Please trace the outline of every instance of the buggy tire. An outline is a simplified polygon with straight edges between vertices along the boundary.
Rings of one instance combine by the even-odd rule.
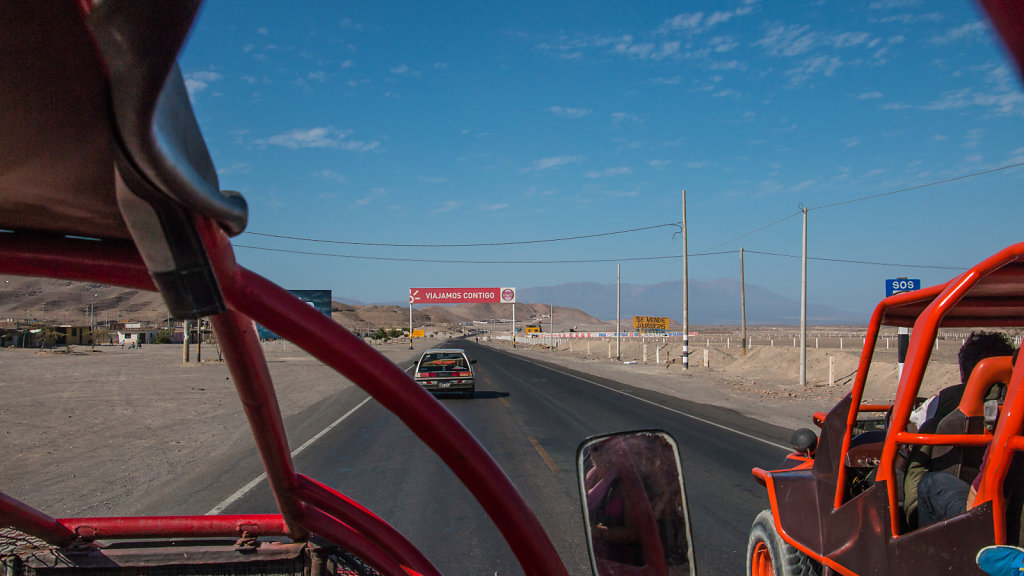
[[[784,541],[776,531],[772,511],[768,509],[759,513],[752,524],[748,540],[746,559],[746,576],[818,576],[821,572],[820,565],[804,554]]]

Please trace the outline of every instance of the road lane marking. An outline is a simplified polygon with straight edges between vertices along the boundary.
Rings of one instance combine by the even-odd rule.
[[[241,498],[268,477],[265,471],[232,494],[205,514],[208,515],[216,515],[220,514],[229,506]],[[343,422],[346,419],[369,402],[373,397],[368,397],[300,446],[291,452],[291,456],[293,460],[299,454]]]
[[[499,401],[505,408],[509,408],[510,409],[511,407],[507,400],[503,397],[499,397]]]
[[[261,482],[267,478],[266,472],[263,472],[206,513],[206,515],[216,515],[220,514],[229,506],[241,498],[255,487]],[[361,402],[300,446],[291,452],[291,456],[293,460],[299,454],[325,435],[358,410],[368,403],[373,397],[368,397]],[[409,372],[416,366],[415,362],[403,371]]]
[[[668,411],[712,426],[747,438],[764,444],[782,449],[788,453],[794,450],[791,446],[785,446],[745,432],[672,408],[635,395],[628,392],[610,387],[577,375],[561,371],[546,365],[538,363],[524,357],[515,356],[525,362],[533,364],[576,379],[634,399],[651,405],[656,406]]]
[[[527,436],[527,438],[552,472],[559,473],[560,469],[558,466],[539,443],[533,436]]]

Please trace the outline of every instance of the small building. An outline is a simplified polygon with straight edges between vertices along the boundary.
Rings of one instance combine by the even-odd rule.
[[[158,330],[151,328],[126,328],[118,333],[118,344],[152,344],[156,342]]]
[[[93,332],[90,326],[86,325],[59,325],[54,327],[53,337],[54,345],[92,345]],[[51,343],[47,342],[48,346]]]

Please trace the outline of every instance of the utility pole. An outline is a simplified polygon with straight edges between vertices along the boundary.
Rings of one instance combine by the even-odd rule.
[[[549,349],[554,349],[553,342],[553,302],[549,306]]]
[[[182,355],[183,363],[187,363],[190,361],[189,354],[189,324],[191,323],[186,318],[183,322],[183,348]]]
[[[620,348],[621,344],[621,314],[620,310],[621,298],[620,281],[621,279],[620,264],[617,264],[617,275],[616,320],[616,359],[621,360]]]
[[[197,350],[196,359],[197,363],[201,363],[201,346],[203,338],[202,331],[202,318],[198,318],[196,323],[197,327]]]
[[[96,295],[94,293],[90,303],[90,341],[91,349],[95,349],[95,334],[94,311],[94,302]]]
[[[800,358],[800,385],[806,387],[806,350],[807,328],[807,207],[802,205],[803,219],[802,252],[801,304],[801,335]]]
[[[741,293],[741,312],[742,334],[741,344],[742,346],[742,355],[745,355],[747,350],[747,328],[745,312],[745,290],[744,267],[744,248],[741,246],[740,253],[740,271]]]
[[[682,191],[682,229],[683,251],[683,348],[682,357],[684,370],[688,370],[689,354],[689,339],[688,335],[689,331],[688,314],[688,260],[687,237],[686,198],[686,192],[684,188]]]

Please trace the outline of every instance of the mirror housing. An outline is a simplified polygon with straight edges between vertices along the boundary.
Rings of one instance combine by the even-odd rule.
[[[592,568],[596,576],[668,575],[673,576],[696,575],[682,467],[677,444],[668,433],[658,430],[643,430],[587,438],[577,450],[577,468],[588,548]]]

